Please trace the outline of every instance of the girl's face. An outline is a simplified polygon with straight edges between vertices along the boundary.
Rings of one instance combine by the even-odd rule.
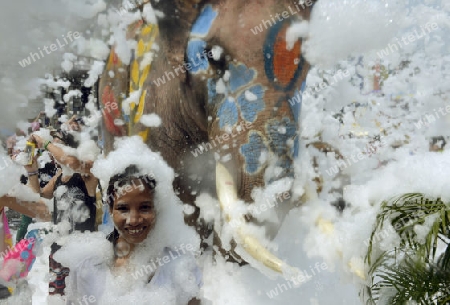
[[[123,187],[119,196],[115,199],[112,213],[115,226],[121,237],[131,244],[138,244],[145,240],[149,232],[154,228],[156,221],[156,213],[154,205],[154,193],[147,187],[142,184],[139,180],[135,180],[135,184],[130,184]]]

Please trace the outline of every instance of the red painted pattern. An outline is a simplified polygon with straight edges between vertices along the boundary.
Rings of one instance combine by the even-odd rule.
[[[279,32],[274,45],[274,57],[273,61],[274,73],[279,83],[285,86],[289,85],[292,79],[293,79],[298,68],[298,64],[301,58],[301,40],[297,41],[294,46],[293,49],[289,50],[287,48],[286,35],[288,24],[283,30]]]
[[[116,126],[113,120],[121,118],[121,114],[119,106],[116,100],[113,92],[109,85],[106,85],[102,93],[101,100],[104,107],[103,113],[103,117],[107,130],[114,136],[122,136],[126,135],[126,129],[122,126]]]

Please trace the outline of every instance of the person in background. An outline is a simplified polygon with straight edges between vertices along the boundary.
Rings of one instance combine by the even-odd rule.
[[[81,131],[81,127],[80,122],[82,122],[82,119],[78,118],[77,115],[73,115],[72,117],[61,126],[62,131]]]
[[[48,199],[53,198],[53,211],[51,214],[44,201],[28,202],[22,202],[15,198],[6,196],[0,197],[0,206],[7,206],[32,218],[37,217],[44,221],[52,220],[55,225],[65,220],[70,226],[69,234],[74,231],[94,231],[96,227],[96,199],[95,194],[98,181],[90,172],[94,160],[86,161],[81,161],[76,157],[66,153],[65,149],[76,149],[79,144],[73,133],[61,132],[55,135],[54,142],[50,141],[45,142],[42,138],[34,134],[28,140],[34,142],[37,148],[47,150],[62,169],[48,183],[44,188],[40,188],[38,177],[38,168],[36,160],[27,168],[28,176],[28,184],[35,192]],[[49,294],[64,296],[65,280],[69,273],[69,269],[56,262],[52,257],[60,247],[56,242],[51,245],[51,254],[49,258],[50,279],[49,288]]]
[[[7,253],[3,260],[0,271],[0,299],[8,298],[14,293],[19,283],[18,280],[22,277],[26,276],[34,263],[33,257],[28,256],[31,249],[35,248],[35,240],[23,239],[12,248],[10,247],[9,252],[2,251],[2,253]],[[16,198],[5,195],[5,196],[0,197],[0,209],[3,210],[6,206],[18,212],[31,218],[37,218],[42,221],[51,221],[51,215],[44,201],[40,200],[36,202],[22,201]],[[23,256],[21,252],[27,252],[23,254]]]
[[[30,123],[31,127],[31,132],[39,131],[41,127],[41,122],[40,117],[42,116],[44,119],[45,121],[45,112],[43,112],[41,111],[38,115],[33,122]]]
[[[14,152],[14,148],[20,137],[24,137],[26,136],[24,130],[23,132],[20,128],[16,128],[15,133],[15,134],[7,138],[6,144],[7,146],[7,151],[9,156],[12,157]]]
[[[95,231],[96,209],[96,188],[98,184],[98,180],[90,172],[92,165],[95,160],[83,162],[72,156],[66,154],[61,144],[73,148],[77,148],[79,144],[72,133],[62,131],[54,137],[58,139],[63,143],[57,144],[50,142],[44,142],[38,135],[32,135],[31,140],[36,143],[36,146],[44,149],[51,153],[55,160],[62,166],[70,169],[69,174],[66,174],[61,171],[41,190],[38,184],[38,180],[36,175],[31,176],[29,185],[36,191],[41,192],[41,196],[48,199],[53,198],[53,223],[57,224],[62,221],[68,221],[71,227],[70,231]],[[65,283],[65,279],[69,273],[69,269],[56,262],[53,258],[54,254],[60,249],[60,245],[53,243],[51,249],[51,254],[49,259],[50,269],[50,273],[55,276],[55,280],[49,283],[49,295],[64,295]],[[71,204],[66,208],[68,202]],[[32,169],[34,174],[36,169]]]
[[[438,136],[436,137],[432,137],[430,141],[429,151],[432,152],[441,152],[444,150],[446,143],[446,141],[444,137],[442,136]]]
[[[46,162],[43,167],[39,166],[37,176],[39,181],[39,185],[42,190],[58,172],[58,168],[52,157],[48,155],[49,162]],[[21,222],[18,230],[16,236],[16,243],[20,242],[25,236],[27,232],[29,224],[33,221],[33,218],[22,214],[21,217]],[[25,177],[24,181],[20,181],[24,184],[27,184],[28,180],[28,177]],[[31,167],[30,171],[25,167],[29,173],[32,169]],[[43,154],[49,153],[44,151]],[[39,156],[38,159],[39,161]]]

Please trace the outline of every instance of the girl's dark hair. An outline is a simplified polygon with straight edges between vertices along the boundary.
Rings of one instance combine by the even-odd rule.
[[[132,180],[138,179],[145,185],[153,192],[156,186],[156,182],[154,178],[150,176],[144,175],[139,175],[139,171],[136,165],[130,165],[121,173],[114,176],[110,178],[108,185],[107,192],[107,203],[112,211],[114,204],[114,200],[116,196],[117,189],[123,186],[128,184],[132,184]],[[115,245],[119,236],[118,232],[115,227],[113,231],[107,237],[108,240]]]
[[[112,177],[110,179],[107,190],[107,203],[112,210],[114,203],[114,198],[115,200],[117,190],[122,186],[132,184],[132,181],[138,179],[143,184],[148,187],[153,192],[156,186],[156,181],[152,176],[144,175],[139,175],[140,171],[138,169],[136,165],[130,165],[123,172]]]

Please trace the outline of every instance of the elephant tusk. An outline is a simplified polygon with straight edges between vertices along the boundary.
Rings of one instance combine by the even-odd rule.
[[[256,237],[244,232],[244,228],[245,222],[242,216],[240,218],[236,223],[238,224],[234,235],[234,237],[237,243],[243,247],[246,252],[256,260],[260,262],[265,266],[274,271],[283,275],[286,271],[296,269],[291,267],[267,250]],[[225,166],[218,162],[216,165],[216,184],[218,197],[221,209],[225,214],[225,219],[228,223],[232,221],[232,211],[237,209],[237,201],[238,199],[236,186],[233,178]]]
[[[283,274],[285,270],[289,267],[280,259],[267,250],[255,237],[248,234],[244,234],[240,228],[237,233],[238,237],[237,239],[239,243],[244,249],[248,253],[255,259],[260,262],[265,266],[281,274]]]

